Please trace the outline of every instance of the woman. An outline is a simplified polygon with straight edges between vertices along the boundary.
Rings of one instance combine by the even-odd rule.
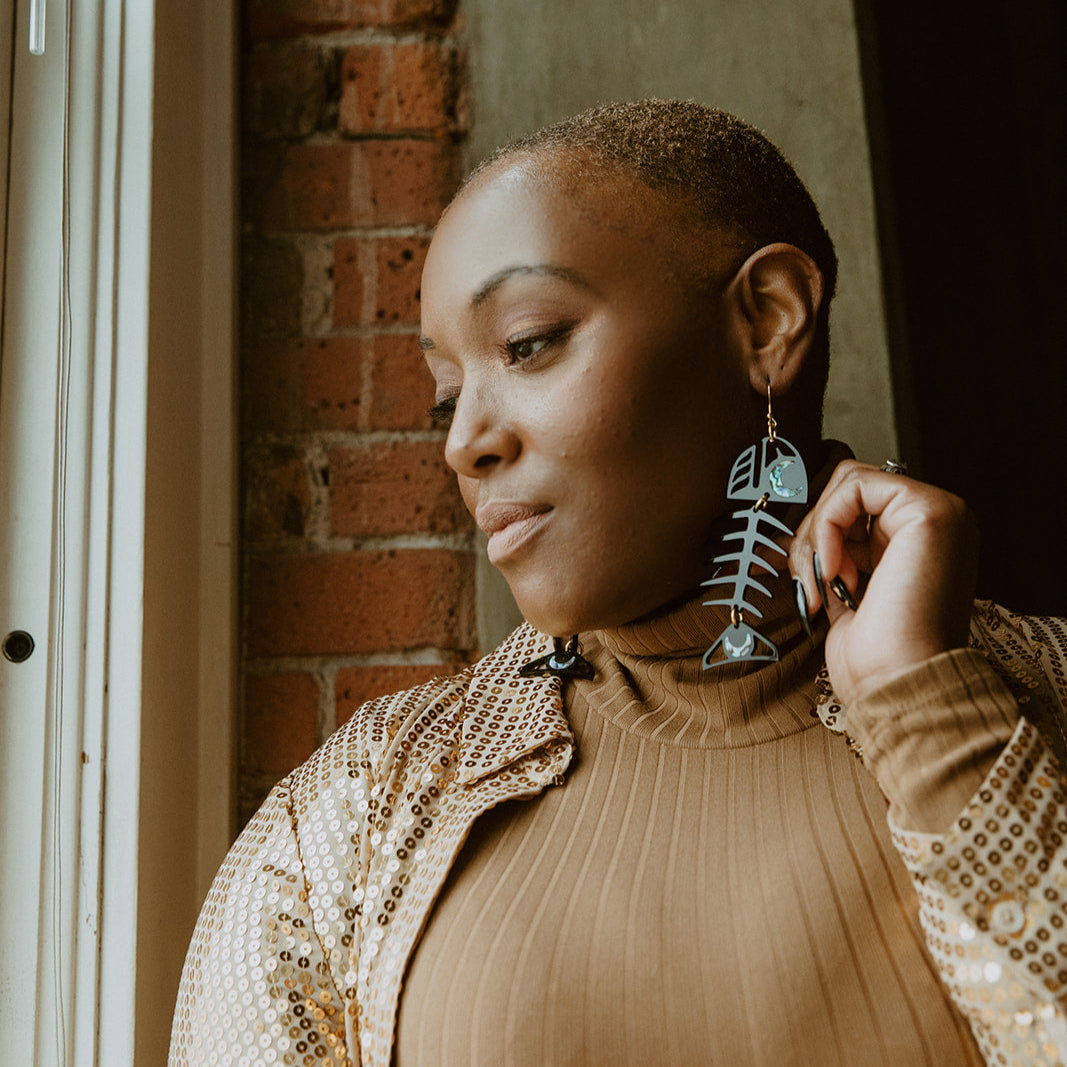
[[[805,189],[771,144],[736,119],[698,105],[651,101],[593,110],[501,151],[473,175],[440,222],[423,272],[423,348],[436,384],[435,416],[450,423],[445,455],[528,624],[464,674],[371,703],[274,791],[233,848],[212,889],[186,962],[170,1062],[427,1064],[1058,1063],[1067,1052],[1060,991],[1067,988],[1062,902],[1067,808],[1050,745],[1062,745],[1063,628],[971,604],[977,537],[962,501],[898,474],[859,464],[818,438],[835,255]]]

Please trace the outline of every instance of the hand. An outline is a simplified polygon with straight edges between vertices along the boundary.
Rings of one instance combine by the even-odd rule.
[[[838,465],[821,496],[799,526],[789,552],[790,570],[802,581],[812,614],[822,604],[812,557],[817,551],[827,594],[824,606],[831,626],[826,641],[826,659],[833,687],[844,702],[941,652],[966,645],[976,577],[979,537],[974,519],[964,502],[949,492],[850,459]],[[859,604],[854,612],[830,590],[830,581],[839,577]]]

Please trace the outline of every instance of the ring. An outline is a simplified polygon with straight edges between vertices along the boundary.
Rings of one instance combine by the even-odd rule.
[[[887,460],[881,465],[880,470],[892,474],[907,475],[908,471],[907,464],[893,460]]]

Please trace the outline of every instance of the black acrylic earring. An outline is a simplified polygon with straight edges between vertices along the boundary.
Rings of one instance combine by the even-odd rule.
[[[728,663],[778,661],[778,648],[746,621],[745,611],[760,619],[763,613],[750,601],[755,590],[771,597],[771,592],[753,576],[756,567],[777,576],[779,571],[756,552],[758,546],[786,557],[786,552],[769,535],[778,532],[792,537],[792,530],[765,510],[770,502],[806,503],[808,491],[807,472],[799,451],[776,433],[776,422],[771,411],[771,394],[768,386],[767,435],[759,443],[749,447],[736,459],[729,477],[727,499],[739,502],[753,502],[751,507],[733,512],[729,520],[744,523],[743,528],[724,535],[723,542],[741,542],[735,551],[725,551],[714,557],[712,563],[720,568],[730,566],[731,573],[721,576],[718,570],[703,586],[723,589],[729,595],[704,602],[706,606],[729,606],[730,623],[705,653],[702,661],[704,669]]]
[[[574,678],[591,679],[595,677],[595,669],[581,654],[581,646],[576,633],[565,643],[562,638],[553,637],[553,652],[530,662],[520,668],[519,673],[520,677],[555,676],[563,678]]]

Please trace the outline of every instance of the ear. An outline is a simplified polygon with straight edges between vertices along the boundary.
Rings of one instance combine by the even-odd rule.
[[[727,293],[735,310],[735,320],[753,388],[764,395],[769,385],[774,394],[781,396],[792,386],[812,345],[824,288],[822,275],[810,256],[794,245],[775,243],[759,249],[746,260],[728,286]]]

